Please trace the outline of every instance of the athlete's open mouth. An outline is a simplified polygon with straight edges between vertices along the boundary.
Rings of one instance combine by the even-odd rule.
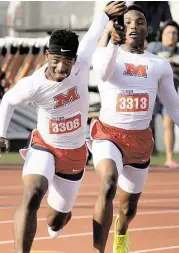
[[[138,33],[136,32],[131,32],[129,35],[129,37],[133,38],[137,38],[138,37]]]

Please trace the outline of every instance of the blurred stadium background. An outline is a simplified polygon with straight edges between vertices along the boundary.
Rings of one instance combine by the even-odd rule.
[[[6,82],[4,85],[6,90],[13,86],[21,78],[30,74],[45,63],[45,58],[44,53],[47,46],[50,33],[56,28],[66,28],[72,29],[78,33],[80,38],[80,40],[88,29],[94,16],[108,1],[0,1],[0,61],[1,79],[3,79],[4,72],[6,74],[5,78]],[[26,104],[24,105],[17,106],[9,127],[8,133],[8,137],[11,141],[11,151],[15,152],[26,143],[27,138],[32,129],[34,129],[36,125],[36,116],[34,104]],[[100,107],[100,99],[97,88],[98,81],[91,68],[89,76],[89,94],[90,98],[89,123],[92,116],[98,115]],[[157,116],[155,121],[156,131],[156,147],[159,152],[164,152],[163,135],[163,126],[161,116]],[[179,2],[171,1],[169,3],[172,16],[175,21],[179,21],[179,17],[177,11],[179,8]],[[18,163],[23,161],[14,154],[10,154],[10,156],[5,156],[0,161],[0,163],[11,162]],[[179,153],[179,131],[177,127],[175,127],[176,136],[175,149],[174,148],[175,153]],[[154,159],[154,163],[164,163],[164,155],[161,155],[159,161]]]

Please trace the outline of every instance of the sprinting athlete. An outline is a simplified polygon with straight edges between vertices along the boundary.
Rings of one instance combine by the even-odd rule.
[[[97,174],[100,179],[100,189],[98,198],[95,206],[93,219],[94,249],[94,253],[104,253],[109,231],[113,218],[113,200],[116,194],[118,184],[120,188],[119,201],[119,214],[116,219],[114,236],[113,253],[129,253],[129,247],[128,228],[130,223],[135,216],[137,211],[137,205],[144,187],[147,178],[153,147],[153,141],[151,129],[149,127],[153,112],[156,95],[158,95],[165,106],[174,122],[179,126],[179,98],[175,90],[173,82],[173,73],[168,60],[150,53],[144,50],[144,43],[147,36],[147,26],[146,13],[138,6],[132,4],[124,15],[124,31],[119,24],[110,25],[111,20],[101,39],[99,45],[93,57],[93,68],[100,78],[99,89],[101,100],[101,108],[99,118],[93,119],[91,125],[92,151],[94,164]]]
[[[24,192],[22,202],[16,213],[14,225],[15,241],[15,253],[29,253],[31,248],[36,231],[37,221],[37,213],[42,199],[48,189],[48,206],[47,221],[49,234],[53,237],[59,236],[59,232],[67,223],[71,217],[71,211],[84,174],[87,153],[85,143],[85,129],[87,124],[88,112],[88,74],[91,63],[91,59],[99,39],[109,19],[113,19],[124,13],[127,8],[124,3],[115,2],[106,7],[102,13],[94,20],[89,30],[82,40],[78,49],[78,36],[73,32],[69,30],[57,30],[52,33],[49,44],[49,48],[46,53],[48,64],[39,70],[31,76],[23,78],[11,89],[4,95],[0,107],[0,147],[7,146],[6,136],[9,123],[16,105],[29,101],[36,103],[38,117],[37,128],[32,133],[27,150],[21,150],[21,154],[25,157],[25,163],[23,169],[23,176]]]

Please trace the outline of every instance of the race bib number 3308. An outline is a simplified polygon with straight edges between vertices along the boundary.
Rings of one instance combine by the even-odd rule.
[[[117,98],[117,102],[116,111],[119,112],[147,112],[149,107],[149,94],[145,93],[135,93],[131,94],[119,94]]]
[[[66,119],[58,120],[50,120],[49,125],[50,134],[60,134],[69,133],[75,131],[80,128],[82,124],[81,123],[81,114],[78,114],[74,116]]]

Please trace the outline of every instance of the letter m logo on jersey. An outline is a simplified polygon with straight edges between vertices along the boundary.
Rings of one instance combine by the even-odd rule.
[[[74,87],[70,89],[65,93],[61,93],[54,97],[53,96],[54,101],[56,101],[55,107],[54,108],[62,107],[72,103],[79,99],[80,97],[78,93],[77,92],[77,87]]]
[[[136,66],[133,64],[126,63],[125,65],[126,69],[123,74],[123,75],[130,76],[140,77],[147,78],[147,70],[148,66],[146,65],[140,65]]]

